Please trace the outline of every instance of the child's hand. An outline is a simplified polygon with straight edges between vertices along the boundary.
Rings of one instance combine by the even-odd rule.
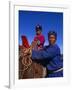
[[[40,41],[38,39],[37,44],[40,45]]]

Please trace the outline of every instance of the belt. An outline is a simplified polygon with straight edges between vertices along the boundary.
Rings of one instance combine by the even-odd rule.
[[[62,68],[55,70],[47,70],[47,74],[50,74],[62,71],[64,69]]]
[[[52,72],[55,73],[63,70],[63,68],[61,68],[55,71]]]

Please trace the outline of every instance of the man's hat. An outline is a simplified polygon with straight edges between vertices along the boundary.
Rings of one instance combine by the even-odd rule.
[[[42,32],[42,26],[38,24],[36,27],[36,30],[41,30]]]
[[[54,35],[57,40],[57,33],[54,31],[49,31],[48,33],[48,37],[49,39],[50,35]]]

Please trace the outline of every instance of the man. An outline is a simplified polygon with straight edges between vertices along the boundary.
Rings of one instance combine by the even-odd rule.
[[[48,34],[48,37],[49,45],[44,47],[44,49],[42,50],[37,51],[33,50],[32,50],[31,54],[32,52],[32,60],[34,60],[39,63],[45,66],[47,70],[47,74],[46,77],[63,77],[63,60],[61,60],[61,56],[60,49],[56,43],[57,37],[57,36],[56,32],[52,31],[51,30]]]

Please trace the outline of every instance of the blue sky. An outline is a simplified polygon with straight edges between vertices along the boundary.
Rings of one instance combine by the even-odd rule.
[[[57,42],[56,42],[59,46],[61,50],[62,53],[63,51],[63,13],[59,12],[46,12],[32,11],[26,11],[20,10],[19,13],[19,44],[21,45],[22,44],[21,35],[26,35],[30,44],[31,44],[31,43],[33,40],[36,33],[35,32],[35,26],[38,24],[42,25],[43,30],[42,33],[45,37],[45,44],[43,45],[48,45],[48,41],[47,34],[50,30],[53,31],[53,30],[57,32],[57,37],[58,35],[57,40]]]

